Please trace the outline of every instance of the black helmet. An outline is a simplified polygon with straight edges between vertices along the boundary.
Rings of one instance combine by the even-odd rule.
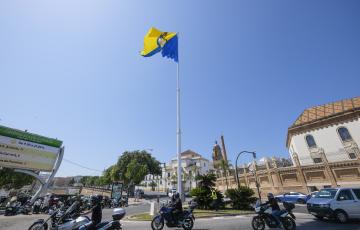
[[[90,198],[91,203],[94,205],[98,204],[100,202],[98,196],[99,195],[92,195]]]
[[[267,199],[273,199],[274,197],[273,193],[268,193],[267,197],[269,198]]]
[[[176,199],[180,198],[180,195],[177,191],[174,195],[175,200]]]

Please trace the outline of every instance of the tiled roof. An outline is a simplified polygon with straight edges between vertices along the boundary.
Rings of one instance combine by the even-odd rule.
[[[360,109],[360,97],[355,97],[351,99],[347,99],[335,102],[322,105],[313,107],[307,109],[301,114],[290,128],[300,126],[321,120],[346,112],[358,109]]]

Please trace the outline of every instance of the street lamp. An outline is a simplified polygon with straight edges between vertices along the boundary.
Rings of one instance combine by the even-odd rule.
[[[244,153],[248,153],[253,155],[254,161],[256,158],[256,153],[254,152],[247,151],[243,151],[239,153],[238,153],[235,163],[235,171],[236,177],[238,188],[240,188],[240,183],[238,175],[237,166],[238,166],[237,162],[239,157],[240,157],[240,155]]]

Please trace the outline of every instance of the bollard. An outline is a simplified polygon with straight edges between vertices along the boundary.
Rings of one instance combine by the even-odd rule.
[[[155,214],[155,202],[151,202],[150,205],[150,214],[149,212],[150,216],[154,216]]]

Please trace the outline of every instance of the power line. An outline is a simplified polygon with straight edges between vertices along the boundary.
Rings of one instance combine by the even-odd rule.
[[[63,160],[69,163],[85,169],[98,172],[103,172],[103,171],[96,169],[90,168],[77,163],[67,159],[63,158]]]

